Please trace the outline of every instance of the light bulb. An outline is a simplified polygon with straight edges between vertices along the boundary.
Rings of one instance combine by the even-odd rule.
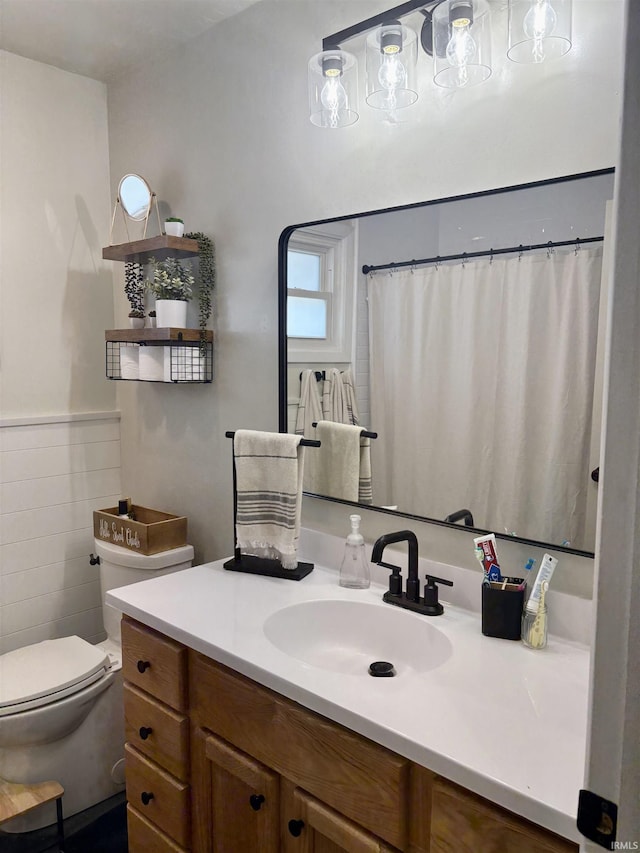
[[[330,112],[329,121],[329,127],[339,127],[339,113],[346,108],[347,102],[347,94],[345,89],[340,80],[340,74],[333,69],[325,73],[326,81],[321,91],[320,98],[323,107]]]
[[[555,28],[557,21],[557,16],[549,0],[533,0],[532,4],[525,17],[523,23],[523,29],[527,38],[533,41],[533,55],[534,61],[539,62],[544,60],[545,56],[543,46],[543,40],[551,35]]]
[[[397,54],[384,54],[383,58],[378,71],[378,80],[381,86],[386,92],[387,108],[392,109],[396,108],[396,91],[404,86],[407,76],[407,72],[405,66],[399,59]]]
[[[449,63],[452,67],[458,68],[458,85],[464,86],[468,81],[467,65],[473,61],[477,53],[477,45],[470,32],[471,21],[466,18],[452,22],[452,34],[446,48],[446,56]]]

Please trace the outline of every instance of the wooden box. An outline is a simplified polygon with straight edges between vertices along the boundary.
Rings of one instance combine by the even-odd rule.
[[[135,519],[119,518],[117,506],[93,512],[93,525],[95,538],[145,555],[149,555],[187,545],[187,518],[132,504],[131,509]]]

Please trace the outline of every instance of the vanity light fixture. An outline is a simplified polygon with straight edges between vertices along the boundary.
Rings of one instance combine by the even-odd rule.
[[[508,11],[508,57],[516,63],[537,63],[562,56],[570,50],[572,42],[572,0],[509,0]]]
[[[420,46],[434,60],[433,81],[440,87],[465,89],[487,80],[492,73],[491,58],[492,34],[488,0],[408,0],[394,8],[360,22],[323,39],[321,52],[312,57],[308,66],[310,119],[315,126],[333,128],[346,127],[358,120],[358,78],[356,57],[342,49],[342,44],[366,32],[366,103],[393,118],[396,111],[412,105],[419,98],[416,83],[417,35],[411,28],[402,23],[402,18],[419,11],[424,17],[420,33]],[[539,62],[564,55],[571,47],[572,0],[508,0],[508,57],[516,63]]]

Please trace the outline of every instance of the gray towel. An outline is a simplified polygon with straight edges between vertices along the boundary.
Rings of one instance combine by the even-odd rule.
[[[243,553],[270,559],[280,559],[283,569],[295,569],[297,565],[297,554],[300,526],[303,467],[303,449],[300,445],[301,436],[284,433],[274,433],[245,430],[237,430],[234,437],[234,451],[236,471],[237,503],[236,532],[237,544]]]

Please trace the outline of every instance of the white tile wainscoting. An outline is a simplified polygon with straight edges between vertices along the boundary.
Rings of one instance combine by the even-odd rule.
[[[46,639],[75,634],[93,642],[104,638],[98,566],[90,566],[89,555],[94,550],[92,510],[115,505],[121,490],[120,451],[120,418],[117,412],[95,413],[22,419],[0,420],[0,653]]]

